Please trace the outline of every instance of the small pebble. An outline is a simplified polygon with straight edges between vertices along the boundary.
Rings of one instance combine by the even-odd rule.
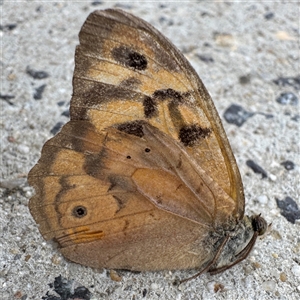
[[[54,254],[51,259],[52,263],[56,265],[59,265],[61,262],[61,257],[59,255],[55,254]]]
[[[270,20],[270,19],[274,18],[274,13],[270,12],[269,12],[264,15],[264,16],[266,20]]]
[[[10,95],[0,94],[0,99],[4,100],[5,101],[10,105],[13,105],[13,102],[9,101],[14,98],[16,97],[12,95]]]
[[[37,71],[32,69],[28,66],[26,69],[26,73],[35,79],[44,79],[49,77],[49,74],[47,72],[43,71]]]
[[[36,100],[41,100],[43,95],[43,93],[46,87],[46,84],[44,84],[35,89],[35,94],[34,92],[33,98]]]
[[[298,277],[300,277],[300,266],[298,265],[294,265],[296,266],[293,266],[291,270],[294,275]]]
[[[253,116],[255,114],[247,111],[242,107],[240,105],[232,104],[231,106],[227,108],[223,115],[226,121],[231,124],[234,124],[239,127],[243,125],[247,120],[249,118]]]
[[[298,98],[294,93],[290,92],[285,92],[287,93],[281,93],[276,99],[276,100],[279,104],[286,105],[294,105],[294,106],[298,104]]]
[[[244,75],[239,77],[239,83],[243,85],[250,83],[251,79],[251,75],[249,73],[248,75]]]
[[[56,103],[58,104],[57,105],[61,107],[62,106],[65,104],[65,101],[60,101]]]
[[[120,276],[116,270],[110,270],[110,278],[114,281],[118,282],[122,281],[122,277]]]
[[[202,61],[208,63],[213,63],[214,61],[214,60],[210,55],[200,54],[196,54],[196,58],[197,57]]]
[[[276,175],[273,174],[269,174],[269,177],[271,181],[276,181],[277,179]]]
[[[295,77],[280,77],[272,81],[277,85],[283,87],[287,86],[291,86],[297,90],[299,90],[300,88],[300,77],[299,75]]]
[[[21,186],[21,185],[25,184],[26,180],[26,178],[15,178],[13,179],[8,179],[0,181],[0,187],[3,188],[10,190],[12,190],[16,188]],[[9,198],[6,199],[9,200]]]
[[[281,215],[284,216],[287,220],[293,224],[295,224],[296,220],[299,219],[300,219],[300,210],[299,210],[297,202],[295,202],[295,200],[288,196],[283,200],[282,200],[275,198],[276,200],[277,205],[280,210]]]
[[[25,192],[32,191],[32,188],[29,186],[27,186],[23,188],[24,193]]]
[[[295,168],[295,164],[291,161],[289,160],[287,160],[283,162],[282,161],[281,165],[284,166],[285,169],[289,171],[289,170],[293,170]]]
[[[27,198],[31,198],[33,195],[32,191],[27,191],[26,190],[25,195]]]
[[[262,176],[262,178],[267,178],[268,176],[266,171],[255,162],[254,161],[249,159],[249,160],[246,161],[246,165],[254,171],[254,173],[261,174]]]
[[[262,288],[266,291],[270,291],[268,292],[274,291],[276,287],[276,283],[275,282],[271,280],[268,280],[262,283]]]
[[[27,254],[29,255],[26,255],[24,259],[26,262],[30,260],[31,256],[32,255]]]
[[[69,109],[68,109],[64,111],[61,115],[69,118],[70,117],[70,113]]]
[[[251,267],[249,266],[245,266],[243,269],[244,273],[247,275],[251,274],[253,271]],[[249,281],[245,282],[246,283]]]
[[[90,4],[93,6],[101,5],[103,2],[101,1],[94,1]]]
[[[253,262],[252,265],[255,269],[257,269],[261,268],[261,264],[258,262]]]
[[[10,31],[16,28],[17,26],[17,24],[13,23],[9,24],[1,25],[1,31],[8,32],[6,31]]]
[[[147,293],[147,289],[145,289],[147,288],[143,289],[142,293],[143,297],[146,297]]]
[[[23,295],[21,291],[17,291],[14,295],[15,298],[17,299],[21,299]]]
[[[18,147],[18,151],[23,154],[28,154],[30,150],[31,149],[27,146],[23,145],[19,145]]]
[[[280,275],[280,279],[282,282],[286,282],[287,281],[287,277],[286,273],[282,272]]]
[[[51,133],[54,135],[59,132],[61,128],[64,124],[63,122],[57,122],[57,124],[50,130],[50,134]]]
[[[264,205],[268,203],[268,197],[265,195],[261,195],[257,197],[257,200],[259,203]]]
[[[222,292],[226,289],[225,288],[224,285],[220,283],[216,283],[214,286],[214,291],[215,293]]]

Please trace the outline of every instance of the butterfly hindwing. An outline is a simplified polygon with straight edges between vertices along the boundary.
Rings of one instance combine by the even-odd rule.
[[[193,193],[186,189],[180,177],[175,174],[174,164],[178,164],[181,159],[178,149],[166,157],[160,150],[156,139],[165,138],[163,134],[157,133],[155,128],[143,122],[144,138],[125,133],[115,128],[109,128],[103,134],[97,133],[87,121],[77,122],[72,120],[62,128],[61,132],[44,145],[42,158],[29,174],[29,183],[35,187],[36,195],[31,199],[30,210],[40,227],[40,231],[46,239],[55,239],[59,244],[64,255],[73,261],[93,267],[123,268],[137,270],[151,270],[185,268],[193,268],[212,258],[209,249],[203,250],[205,243],[202,239],[203,232],[211,225],[213,209],[204,216],[203,211],[197,211],[197,199]],[[163,241],[167,245],[157,252],[157,244]],[[153,181],[157,182],[155,189],[153,189]],[[180,197],[187,195],[191,197],[186,199]],[[186,210],[186,214],[181,216],[182,210]],[[174,240],[174,229],[177,234]]]

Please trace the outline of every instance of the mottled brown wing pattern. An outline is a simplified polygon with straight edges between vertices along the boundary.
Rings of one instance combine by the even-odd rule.
[[[80,43],[76,50],[73,83],[73,94],[70,107],[71,119],[58,134],[44,145],[39,163],[29,172],[28,181],[37,190],[29,205],[33,217],[40,226],[40,231],[45,238],[57,240],[64,255],[75,262],[94,267],[123,268],[138,270],[183,269],[200,266],[211,261],[224,236],[216,237],[212,234],[216,229],[235,226],[236,220],[243,217],[244,203],[242,184],[238,170],[224,131],[211,99],[199,78],[185,58],[171,43],[149,24],[138,18],[120,10],[107,10],[92,12],[79,33]]]
[[[136,120],[146,120],[150,123],[186,146],[186,150],[214,181],[218,183],[229,196],[236,201],[236,207],[234,211],[227,211],[240,218],[244,212],[244,199],[241,178],[220,120],[210,96],[196,73],[184,57],[170,42],[148,23],[136,17],[119,10],[105,10],[92,13],[83,26],[80,33],[80,44],[76,50],[76,64],[73,82],[74,89],[71,105],[71,118],[75,120],[84,118],[90,120],[96,127],[100,131],[112,125],[132,122]]]
[[[200,178],[193,169],[193,162],[189,161],[188,156],[183,157],[178,144],[147,123],[143,123],[143,140],[139,137],[133,136],[112,127],[101,133],[96,132],[89,122],[81,120],[79,128],[77,121],[71,121],[63,127],[60,133],[45,144],[41,158],[29,175],[29,183],[35,187],[36,195],[31,199],[30,209],[45,239],[54,239],[60,244],[62,253],[70,259],[79,263],[94,267],[124,268],[138,270],[149,270],[191,268],[196,267],[211,259],[212,254],[203,240],[203,236],[207,229],[212,227],[214,215],[214,207],[205,207],[206,203],[199,205],[199,195],[185,186],[184,181],[190,181],[188,177],[196,177],[199,186],[207,185],[206,191],[202,189],[202,193],[206,193],[206,197],[216,197],[208,190],[214,188],[213,183],[199,182]],[[173,153],[163,153],[159,142],[162,138],[173,149]],[[181,175],[177,176],[179,162],[183,166]],[[181,201],[183,197],[188,197],[185,201]],[[153,190],[153,180],[156,184]],[[187,173],[187,167],[191,172]]]

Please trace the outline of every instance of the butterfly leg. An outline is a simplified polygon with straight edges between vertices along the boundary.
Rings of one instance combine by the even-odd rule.
[[[181,284],[187,281],[194,279],[207,271],[216,263],[220,256],[225,246],[228,241],[230,236],[228,235],[226,235],[226,236],[219,248],[217,252],[212,260],[204,269],[192,276],[188,278],[184,279],[179,282],[179,284]]]
[[[248,256],[252,249],[254,245],[259,234],[256,230],[253,235],[251,239],[245,248],[239,253],[236,256],[237,259],[231,264],[223,266],[219,268],[214,269],[210,269],[208,270],[211,275],[214,275],[222,272],[230,268],[236,264],[243,260]],[[212,266],[212,265],[213,264],[209,265]]]

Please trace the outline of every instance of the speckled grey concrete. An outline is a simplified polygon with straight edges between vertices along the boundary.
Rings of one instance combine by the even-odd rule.
[[[1,162],[0,275],[0,298],[4,300],[11,299],[41,299],[49,291],[45,299],[66,299],[49,297],[53,290],[48,286],[60,275],[68,280],[74,280],[93,294],[92,299],[299,299],[300,289],[300,248],[299,198],[299,105],[296,100],[299,95],[299,3],[291,1],[247,1],[248,3],[201,1],[155,2],[125,2],[101,1],[102,4],[92,5],[90,1],[74,3],[69,2],[6,2],[2,3],[1,52]],[[173,41],[186,55],[208,88],[221,115],[232,104],[238,104],[249,112],[256,113],[240,127],[223,121],[243,178],[245,189],[247,214],[261,213],[272,226],[267,234],[259,240],[247,260],[221,274],[213,276],[206,274],[179,287],[171,285],[175,277],[186,278],[195,271],[130,273],[120,272],[121,282],[112,281],[105,270],[98,270],[85,267],[66,261],[58,251],[55,244],[42,239],[26,205],[33,192],[26,182],[26,174],[38,160],[43,143],[53,135],[49,131],[59,122],[67,123],[67,118],[61,114],[67,110],[72,91],[72,79],[74,50],[78,40],[77,36],[82,24],[92,10],[119,6],[150,22]],[[265,170],[267,178],[253,172],[245,162],[250,159]],[[283,200],[287,197],[293,198],[296,205],[290,205],[285,212],[278,207],[276,199]],[[289,92],[294,95],[293,101],[281,104],[276,101],[280,94]],[[35,74],[34,79],[28,70],[43,71],[47,73]],[[286,161],[294,162],[293,168],[281,164]],[[278,85],[272,81],[282,77],[290,80],[281,79]]]

